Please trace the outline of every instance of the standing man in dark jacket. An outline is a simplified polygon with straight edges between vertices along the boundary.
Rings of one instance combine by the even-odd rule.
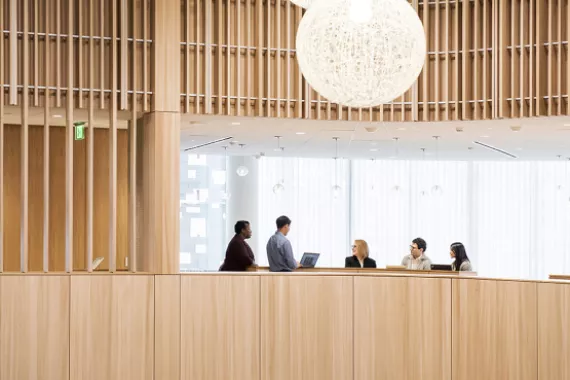
[[[245,240],[251,238],[252,232],[249,221],[238,221],[234,226],[235,235],[230,242],[227,248],[224,262],[220,268],[220,271],[246,271],[248,267],[255,265],[255,258],[251,248]]]

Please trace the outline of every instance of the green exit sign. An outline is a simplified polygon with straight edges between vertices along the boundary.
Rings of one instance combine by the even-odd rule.
[[[81,140],[85,139],[85,122],[76,122],[78,123],[74,123],[75,136],[75,140]]]

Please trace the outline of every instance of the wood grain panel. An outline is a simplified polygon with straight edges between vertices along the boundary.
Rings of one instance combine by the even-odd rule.
[[[34,380],[69,379],[69,309],[70,278],[66,276],[0,276],[0,353],[0,380]]]
[[[181,379],[186,380],[200,379],[219,380],[255,380],[260,378],[260,335],[260,281],[259,277],[221,276],[202,277],[192,276],[183,276],[181,280],[181,318],[183,322],[181,328]]]
[[[136,265],[143,271],[162,274],[172,274],[179,273],[180,264],[179,237],[180,154],[180,114],[171,112],[154,112],[144,116],[142,131],[137,149],[140,153],[140,175],[136,175],[140,182],[139,193],[137,198],[141,199],[142,207],[139,217],[141,225],[141,254]]]
[[[65,183],[65,128],[52,126],[48,135],[49,139],[49,196],[49,270],[54,271],[62,271],[65,267],[65,199],[64,195]],[[19,162],[21,143],[20,126],[6,125],[5,148],[3,152],[5,165],[3,180],[4,186],[5,217],[3,226],[5,258],[5,271],[20,271],[19,255],[20,247],[20,200],[21,174]],[[43,215],[45,205],[43,184],[44,176],[44,139],[46,135],[43,126],[29,126],[29,206],[28,210],[29,228],[28,240],[29,248],[28,264],[31,271],[43,271],[44,220]],[[109,187],[108,147],[108,130],[98,129],[94,133],[94,143],[100,157],[94,162],[94,202],[96,206],[94,214],[94,257],[106,257],[99,269],[108,269],[108,244],[109,240],[108,215]],[[86,235],[86,152],[87,140],[74,141],[74,187],[73,202],[76,209],[74,213],[74,269],[85,269]],[[124,258],[128,255],[128,193],[129,189],[128,154],[128,130],[118,130],[118,150],[117,210],[118,222],[117,239],[118,269],[126,269]]]
[[[261,280],[261,380],[311,380],[316,379],[345,380],[353,377],[353,282],[351,277],[327,277],[263,276]]]
[[[155,291],[154,295],[155,303],[154,358],[155,363],[154,374],[154,380],[160,380],[181,379],[181,342],[182,338],[181,329],[181,275],[158,275],[154,276],[155,286]],[[192,318],[199,318],[198,314],[190,316]],[[185,326],[188,319],[185,319]]]
[[[4,263],[4,188],[4,114],[4,102],[5,92],[3,87],[4,79],[4,59],[3,56],[0,60],[0,83],[2,87],[0,91],[0,273],[3,273]],[[0,0],[0,30],[4,30],[5,23],[4,20],[4,0]],[[3,36],[0,40],[0,53],[4,56],[4,39]]]
[[[354,364],[356,380],[380,379],[424,380],[451,380],[451,279],[392,278],[370,277],[354,277]]]
[[[454,380],[488,379],[493,380],[535,380],[537,375],[537,292],[535,283],[482,280],[472,280],[452,279],[453,292],[452,323],[453,334],[452,339],[453,362],[452,375]]]
[[[136,380],[153,379],[154,367],[154,276],[136,275],[75,275],[71,279],[70,348],[70,380]]]
[[[181,81],[180,70],[180,59],[176,58],[180,56],[180,46],[181,12],[181,0],[163,0],[154,2],[153,12],[154,24],[154,71],[153,75],[154,81],[153,86],[156,95],[154,99],[153,110],[158,111],[178,112],[180,109],[180,85]],[[177,84],[174,88],[172,84]]]
[[[570,362],[568,359],[570,356],[570,330],[567,323],[570,319],[570,284],[550,284],[542,283],[537,285],[538,291],[538,380],[564,380],[570,378]]]

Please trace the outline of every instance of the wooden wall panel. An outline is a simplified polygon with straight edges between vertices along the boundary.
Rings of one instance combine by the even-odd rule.
[[[71,277],[70,350],[70,380],[136,380],[153,379],[154,369],[154,277],[146,275],[77,275]]]
[[[453,356],[451,350],[451,279],[392,278],[370,277],[354,277],[354,356],[355,380],[382,379],[425,380],[451,380],[451,364]]]
[[[143,126],[138,140],[139,164],[140,171],[137,175],[137,186],[139,193],[137,197],[140,201],[141,209],[137,214],[137,224],[141,226],[139,233],[140,255],[136,265],[148,272],[162,274],[175,274],[180,272],[180,230],[179,225],[180,195],[180,114],[171,112],[153,112],[145,116],[142,122]]]
[[[306,276],[300,277],[285,275],[281,276],[261,276],[261,380],[308,380],[319,379],[342,380],[353,378],[353,281],[351,277]]]
[[[11,276],[0,276],[0,380],[34,380],[69,379],[69,312],[70,276]]]
[[[186,380],[200,379],[223,380],[227,379],[240,380],[260,380],[260,278],[251,276],[183,276],[181,282],[181,349],[181,379]]]
[[[363,379],[504,379],[561,380],[569,377],[568,351],[570,339],[567,323],[570,312],[570,284],[518,281],[406,277],[287,275],[206,275],[76,274],[72,275],[0,274],[0,380],[27,379],[166,379]]]
[[[180,108],[179,102],[180,94],[177,90],[174,84],[181,83],[181,79],[179,65],[179,55],[180,47],[179,43],[176,39],[179,34],[180,26],[185,24],[181,20],[181,0],[161,0],[154,2],[153,12],[154,24],[156,28],[154,36],[155,40],[154,49],[154,61],[156,70],[152,75],[156,97],[155,96],[152,111],[178,112]]]
[[[20,271],[20,194],[21,179],[20,163],[21,135],[19,126],[7,125],[5,129],[4,172],[4,205],[4,271]],[[51,127],[49,143],[50,157],[49,228],[49,271],[63,271],[65,266],[65,127]],[[29,126],[29,206],[28,210],[29,230],[29,255],[28,262],[30,271],[43,271],[43,208],[44,204],[43,189],[43,163],[44,135],[43,127]],[[94,213],[94,258],[101,256],[106,258],[98,269],[108,269],[108,253],[109,229],[108,227],[109,181],[108,129],[96,129],[94,136],[98,158],[94,163],[94,202],[96,206]],[[74,141],[74,233],[73,237],[74,249],[74,268],[78,270],[86,270],[86,242],[85,228],[86,198],[86,140]],[[118,218],[117,239],[117,261],[119,269],[126,269],[125,258],[128,254],[128,131],[118,130],[117,213]]]
[[[538,289],[538,380],[562,380],[570,378],[570,362],[568,359],[570,356],[570,329],[568,325],[570,318],[570,284],[553,284],[539,283]]]
[[[154,380],[160,380],[181,379],[181,343],[182,339],[181,330],[181,276],[177,275],[158,275],[154,276],[155,286],[154,298],[155,302],[154,361]],[[199,315],[192,313],[192,317],[199,317]],[[184,319],[185,324],[189,319]]]
[[[501,380],[535,380],[537,376],[537,344],[537,284],[530,282],[479,280],[460,280],[452,279],[453,292],[452,317],[452,344],[453,360],[452,375],[454,380],[473,380],[478,379]]]

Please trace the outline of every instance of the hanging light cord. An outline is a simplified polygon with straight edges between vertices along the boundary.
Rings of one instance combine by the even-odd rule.
[[[334,167],[335,173],[335,186],[338,186],[338,165],[337,161],[338,157],[338,137],[334,137],[333,139],[335,140],[335,154],[334,161],[335,169]]]

